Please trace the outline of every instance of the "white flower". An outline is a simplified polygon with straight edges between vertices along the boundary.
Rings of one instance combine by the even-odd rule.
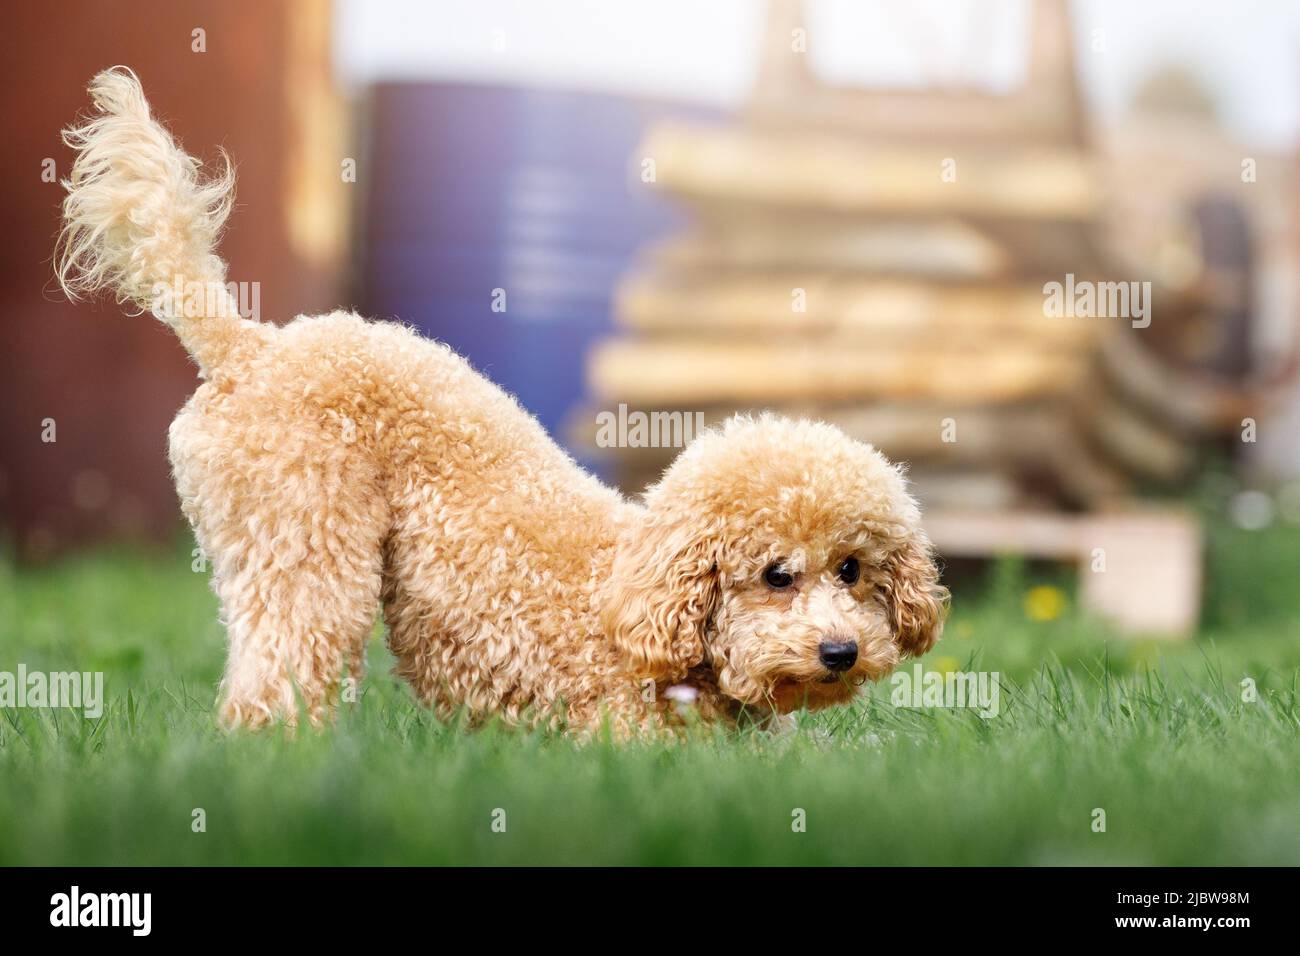
[[[679,684],[668,687],[664,692],[664,697],[679,704],[694,705],[698,697],[698,690],[693,686],[686,684]]]

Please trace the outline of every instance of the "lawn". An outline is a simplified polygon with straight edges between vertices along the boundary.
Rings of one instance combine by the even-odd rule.
[[[1077,614],[1061,574],[1004,561],[983,577],[954,580],[954,609],[946,637],[923,662],[928,670],[997,670],[1002,686],[1000,714],[986,721],[968,710],[896,709],[884,684],[850,708],[808,717],[785,732],[700,730],[685,742],[620,746],[489,728],[475,733],[437,723],[393,679],[378,630],[361,698],[326,732],[226,736],[213,723],[213,699],[223,657],[223,639],[204,574],[192,572],[188,542],[171,551],[105,550],[36,569],[0,557],[0,671],[103,670],[107,703],[99,720],[68,710],[4,708],[0,716],[0,864],[574,863],[711,864],[1294,864],[1300,861],[1300,594],[1300,542],[1294,528],[1230,532],[1213,516],[1204,632],[1184,644],[1121,640]],[[1254,680],[1258,698],[1243,701],[1242,679]]]

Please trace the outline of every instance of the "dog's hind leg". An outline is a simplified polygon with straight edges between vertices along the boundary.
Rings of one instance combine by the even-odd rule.
[[[277,720],[294,723],[301,709],[314,725],[323,722],[336,706],[345,665],[355,678],[379,607],[383,541],[388,531],[388,510],[375,478],[355,449],[332,447],[322,437],[302,438],[286,433],[267,457],[254,461],[238,460],[246,445],[234,452],[219,423],[185,421],[185,412],[172,432],[172,458],[184,509],[194,523],[201,545],[213,564],[213,586],[220,599],[228,640],[228,660],[221,691],[220,717],[226,725],[258,727]]]
[[[345,559],[336,567],[325,569],[316,561],[289,570],[275,569],[264,563],[254,564],[216,582],[222,603],[229,641],[228,661],[222,684],[221,719],[226,725],[257,727],[276,720],[295,723],[300,709],[314,725],[324,722],[337,704],[345,665],[353,677],[359,677],[358,668],[378,604],[379,574],[362,561]]]

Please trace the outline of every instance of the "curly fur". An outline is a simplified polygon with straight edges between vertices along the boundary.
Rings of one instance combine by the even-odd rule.
[[[676,719],[662,692],[675,683],[693,684],[703,716],[731,720],[742,707],[769,714],[845,701],[857,684],[885,675],[903,655],[924,653],[940,633],[945,597],[903,475],[871,448],[822,423],[739,417],[695,440],[639,502],[628,501],[580,469],[518,404],[446,347],[395,324],[368,322],[347,313],[298,318],[281,328],[240,319],[208,295],[160,304],[158,285],[223,282],[225,269],[213,250],[232,197],[230,171],[209,182],[150,115],[135,75],[119,67],[98,75],[90,86],[99,115],[65,134],[79,155],[69,181],[58,275],[71,296],[105,287],[172,324],[206,379],[170,426],[170,457],[181,505],[211,563],[230,645],[219,712],[229,726],[294,720],[301,706],[314,723],[329,718],[345,672],[359,678],[376,612],[382,608],[399,675],[436,711],[525,723],[554,720],[587,732],[607,721],[620,733],[664,727]],[[861,653],[853,669],[835,678],[817,660],[823,640],[856,640]],[[792,586],[776,591],[763,582],[763,570],[777,561],[794,576]],[[862,564],[861,580],[848,586],[835,573],[850,554]]]

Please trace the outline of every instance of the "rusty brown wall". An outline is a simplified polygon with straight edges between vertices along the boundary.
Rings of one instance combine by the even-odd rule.
[[[86,83],[95,72],[116,63],[135,68],[155,109],[189,151],[210,162],[223,145],[238,162],[238,202],[221,249],[230,264],[230,280],[261,282],[261,317],[275,321],[337,305],[336,269],[305,261],[287,240],[290,156],[297,169],[303,162],[300,96],[286,76],[286,66],[296,55],[301,89],[302,13],[328,18],[327,3],[105,3],[77,2],[58,5],[19,4],[5,11],[10,40],[0,92],[5,144],[0,151],[0,205],[5,211],[0,252],[0,535],[35,557],[107,535],[164,539],[178,527],[179,514],[166,463],[166,425],[197,383],[194,368],[168,329],[148,316],[126,317],[111,301],[71,306],[53,284],[51,262],[62,189],[41,179],[42,159],[54,157],[60,177],[68,174],[71,155],[59,142],[59,129],[87,107]],[[328,32],[319,23],[308,33],[323,77],[328,76]],[[192,30],[205,29],[207,52],[192,51]],[[55,420],[57,441],[42,442],[42,421]],[[338,169],[338,156],[319,156],[320,161]]]

